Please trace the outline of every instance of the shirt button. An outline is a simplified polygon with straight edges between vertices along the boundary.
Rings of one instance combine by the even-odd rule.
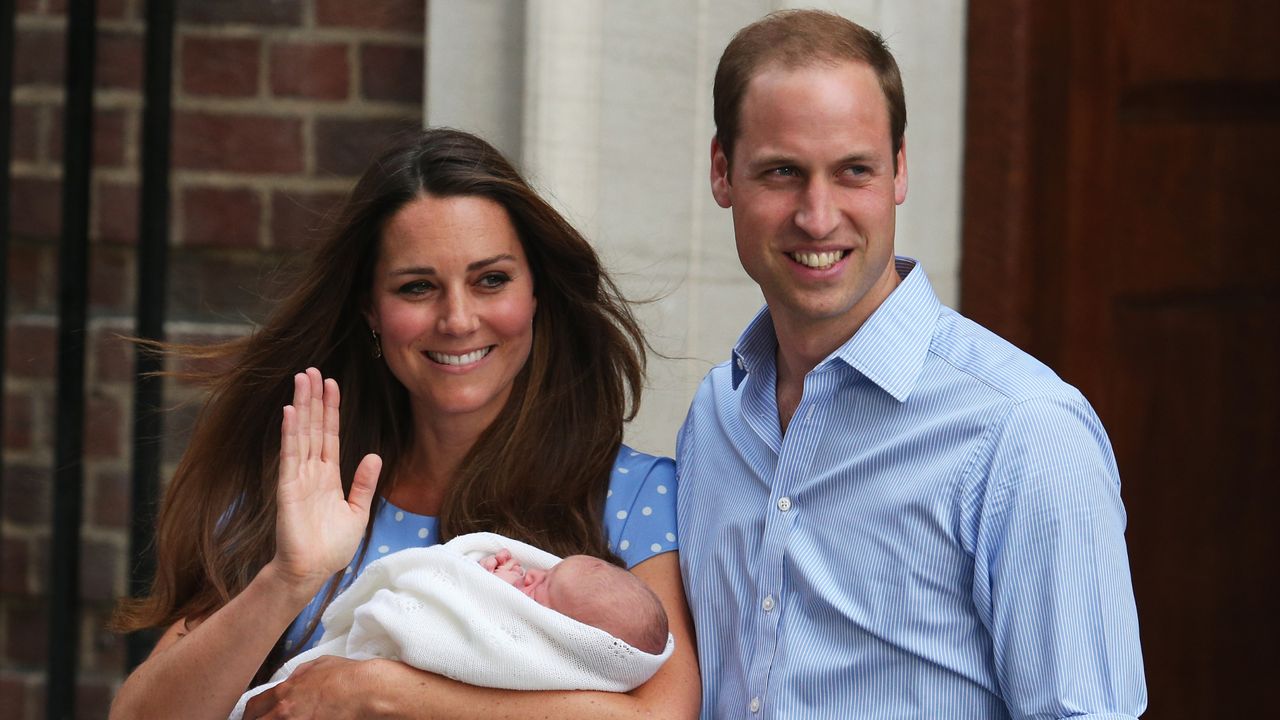
[[[768,595],[763,599],[762,603],[762,607],[765,612],[771,612],[775,606],[775,602],[772,595]]]
[[[759,697],[753,697],[749,704],[749,709],[751,713],[758,713],[761,703]]]
[[[785,496],[778,499],[777,504],[777,508],[782,512],[787,512],[791,509],[792,505],[792,501],[787,497]]]

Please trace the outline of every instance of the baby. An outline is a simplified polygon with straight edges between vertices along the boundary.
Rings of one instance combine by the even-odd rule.
[[[627,571],[592,556],[574,555],[566,557],[548,570],[536,569],[526,570],[505,548],[480,560],[481,566],[540,604],[580,622],[598,628],[644,652],[655,655],[663,653],[668,637],[668,619],[660,601],[644,582]]]

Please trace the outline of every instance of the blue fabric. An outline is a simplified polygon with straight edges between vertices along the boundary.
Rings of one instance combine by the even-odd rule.
[[[604,520],[610,548],[630,568],[656,555],[678,549],[675,510],[676,491],[674,465],[671,459],[652,456],[622,445],[611,474]],[[358,551],[346,571],[348,575],[357,575],[370,563],[387,554],[411,547],[428,547],[439,543],[437,518],[404,511],[383,499],[378,498],[368,551],[357,567]],[[295,648],[310,621],[319,611],[325,592],[323,588],[294,621],[286,633],[286,651],[292,654],[308,649],[316,644],[323,632],[322,624],[305,645]]]
[[[711,370],[698,391],[677,443],[682,571],[696,626],[703,685],[702,718],[1133,718],[1145,708],[1146,693],[1134,600],[1123,533],[1126,521],[1113,454],[1100,422],[1082,395],[1037,361],[941,304],[915,261],[898,258],[901,284],[853,337],[806,375],[802,398],[784,435],[780,430],[775,392],[775,337],[767,307],[747,328],[730,361]]]

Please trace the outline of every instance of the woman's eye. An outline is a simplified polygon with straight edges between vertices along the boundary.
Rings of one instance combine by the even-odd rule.
[[[421,295],[431,290],[432,286],[429,282],[422,280],[406,283],[399,287],[397,292],[401,294],[414,295]]]
[[[496,289],[501,287],[508,283],[511,279],[504,273],[490,273],[481,277],[477,283],[482,287],[488,289]]]

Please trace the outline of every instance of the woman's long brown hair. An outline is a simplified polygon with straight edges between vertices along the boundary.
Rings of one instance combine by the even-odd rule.
[[[331,236],[317,251],[302,279],[261,328],[244,339],[207,347],[159,345],[155,349],[198,358],[231,360],[229,371],[202,377],[211,389],[186,451],[165,494],[156,531],[157,570],[148,596],[121,601],[113,620],[114,629],[126,632],[209,616],[243,589],[273,556],[281,408],[292,400],[292,374],[312,365],[341,385],[341,468],[347,487],[359,461],[367,453],[379,453],[385,461],[377,493],[384,498],[399,478],[397,468],[414,437],[407,393],[381,360],[373,358],[371,334],[364,318],[383,225],[402,207],[423,193],[439,197],[481,196],[505,207],[530,262],[538,304],[532,352],[501,414],[469,451],[445,496],[439,516],[441,540],[480,530],[502,533],[561,555],[581,553],[618,561],[608,548],[602,516],[611,468],[622,437],[622,426],[637,410],[645,366],[643,333],[588,242],[528,186],[502,155],[477,137],[450,129],[428,129],[378,158],[357,183]],[[281,658],[276,651],[259,673],[269,673]],[[337,576],[329,585],[330,600],[338,587]]]

